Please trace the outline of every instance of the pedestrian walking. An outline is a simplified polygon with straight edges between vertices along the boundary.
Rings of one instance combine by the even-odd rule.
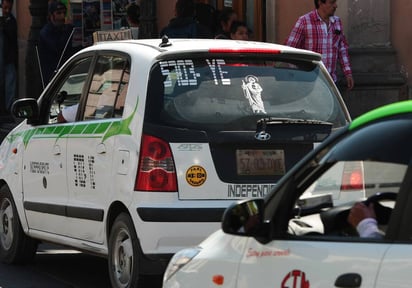
[[[348,50],[348,44],[343,31],[343,26],[340,18],[334,15],[337,8],[337,0],[314,0],[316,9],[300,17],[297,21],[285,43],[288,46],[310,50],[321,54],[324,64],[335,82],[337,81],[336,67],[338,59],[345,75],[347,84],[347,87],[350,91],[354,86]]]
[[[54,75],[55,71],[71,56],[73,55],[75,51],[72,45],[72,39],[74,28],[72,24],[66,24],[65,20],[67,9],[63,3],[59,1],[53,1],[49,3],[48,13],[49,12],[48,23],[41,29],[38,48],[39,56],[40,68],[42,72],[43,89],[45,87]]]

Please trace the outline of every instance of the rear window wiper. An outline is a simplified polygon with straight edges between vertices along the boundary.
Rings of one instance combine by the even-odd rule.
[[[302,119],[288,118],[268,117],[264,117],[266,118],[262,118],[257,121],[257,125],[269,125],[290,124],[306,124],[325,125],[332,125],[332,123],[326,121],[309,119]]]
[[[267,134],[273,134],[282,135],[282,138],[292,139],[296,140],[316,142],[320,142],[330,135],[332,128],[333,124],[329,122],[318,120],[295,119],[287,118],[266,117],[258,120],[256,124],[256,135],[262,135],[262,137],[267,137],[266,133]]]

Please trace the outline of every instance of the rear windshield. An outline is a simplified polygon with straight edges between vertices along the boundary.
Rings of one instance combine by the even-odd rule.
[[[185,59],[181,59],[160,61],[153,67],[148,89],[148,105],[151,106],[146,116],[156,122],[160,121],[172,125],[202,129],[255,129],[257,120],[268,117],[313,120],[319,120],[333,123],[333,127],[339,127],[345,125],[347,120],[343,109],[336,93],[318,65],[303,61],[277,61],[265,59],[201,58],[195,58]]]

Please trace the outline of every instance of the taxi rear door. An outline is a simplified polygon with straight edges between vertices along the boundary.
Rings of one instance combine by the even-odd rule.
[[[130,62],[127,57],[118,53],[105,52],[98,55],[91,79],[91,83],[86,96],[84,108],[81,113],[80,121],[75,124],[72,135],[68,140],[67,146],[68,184],[69,193],[68,206],[68,235],[75,238],[82,239],[97,243],[101,243],[105,240],[104,233],[105,226],[103,221],[110,203],[113,199],[117,197],[116,193],[122,189],[116,185],[122,181],[116,181],[117,177],[124,177],[129,174],[123,170],[127,169],[129,151],[125,149],[118,151],[119,143],[115,142],[119,135],[128,134],[122,128],[124,124],[122,117],[129,80],[130,70]],[[124,158],[115,163],[116,168],[113,169],[114,154]]]

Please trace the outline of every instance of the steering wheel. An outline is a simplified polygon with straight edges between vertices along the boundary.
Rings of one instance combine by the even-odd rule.
[[[379,224],[384,225],[388,224],[391,215],[392,209],[392,208],[383,205],[379,202],[386,201],[396,201],[397,195],[397,193],[391,192],[380,192],[375,194],[368,197],[363,203],[367,206],[371,203],[373,203],[376,216],[376,219]]]
[[[329,235],[352,236],[358,236],[356,229],[349,225],[347,218],[352,207],[354,203],[345,203],[345,204],[328,209],[320,213],[320,217],[324,226],[324,233]],[[371,203],[373,203],[376,216],[377,216],[377,221],[379,225],[384,225],[388,224],[391,214],[392,208],[383,205],[379,202],[388,201],[396,201],[397,193],[389,192],[383,192],[372,195],[362,202],[367,206]]]

